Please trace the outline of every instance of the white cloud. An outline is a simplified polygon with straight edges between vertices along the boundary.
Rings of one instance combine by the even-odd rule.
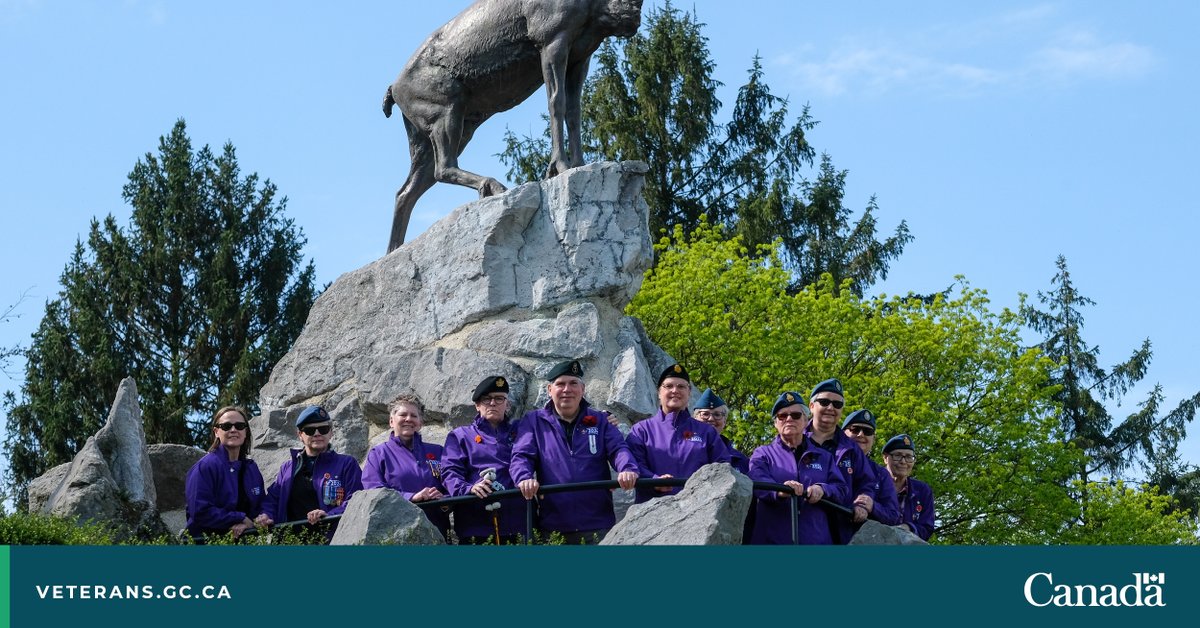
[[[1151,48],[1127,42],[1102,43],[1093,32],[1075,31],[1035,52],[1030,59],[1030,71],[1047,78],[1075,80],[1088,79],[1117,79],[1134,78],[1144,75],[1156,65],[1156,58]]]
[[[1140,78],[1153,70],[1159,61],[1151,47],[1107,37],[1086,26],[1064,26],[1064,18],[1053,5],[1042,5],[967,22],[931,24],[920,32],[861,35],[846,40],[822,59],[814,59],[812,46],[772,59],[773,63],[788,70],[809,89],[830,95],[859,93],[877,96],[887,93],[916,91],[953,96],[970,96],[989,89],[1043,89],[1049,86],[1060,87],[1084,81],[1116,81]]]

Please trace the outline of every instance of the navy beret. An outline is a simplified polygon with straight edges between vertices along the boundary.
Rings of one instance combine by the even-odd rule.
[[[819,393],[824,392],[832,392],[844,397],[843,388],[841,382],[835,378],[831,378],[823,381],[815,386],[809,398],[814,397]]]
[[[578,360],[570,360],[556,365],[547,376],[546,380],[552,382],[559,377],[564,375],[568,375],[582,379],[583,375],[583,370]]]
[[[509,393],[509,385],[506,379],[500,376],[491,376],[481,381],[474,391],[472,398],[472,402],[478,402],[483,396],[497,392],[507,394]]]
[[[715,394],[711,388],[707,388],[699,397],[695,406],[696,409],[713,409],[727,405],[720,397]]]
[[[299,415],[296,420],[296,427],[299,428],[306,424],[311,423],[329,422],[331,419],[327,411],[321,406],[312,405],[305,408]]]
[[[691,382],[690,377],[684,367],[676,363],[665,369],[660,375],[656,385],[661,386],[664,380],[670,377],[674,377],[683,379],[686,381]]]
[[[858,424],[863,424],[875,428],[876,426],[876,418],[869,410],[863,409],[855,411],[846,417],[841,426],[843,430],[851,425]]]
[[[889,453],[895,450],[906,449],[911,451],[915,451],[913,443],[910,437],[906,434],[900,434],[889,439],[883,448],[883,453]]]
[[[807,415],[809,414],[805,401],[799,393],[793,392],[785,392],[778,397],[772,409],[772,416],[778,413],[779,410],[790,405],[800,404],[804,408],[803,412]]]

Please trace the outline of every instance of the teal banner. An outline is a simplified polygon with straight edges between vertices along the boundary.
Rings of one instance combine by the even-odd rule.
[[[1200,611],[1200,548],[1190,547],[242,547],[11,547],[11,614],[13,625],[63,626],[166,622],[173,627],[245,624],[260,621],[280,626],[308,620],[317,625],[364,625],[371,620],[437,625],[533,625],[642,619],[670,625],[761,624],[776,621],[846,621],[861,624],[968,622],[972,625],[1011,625],[1021,622],[1086,622],[1088,626],[1128,625],[1130,621],[1192,621]]]

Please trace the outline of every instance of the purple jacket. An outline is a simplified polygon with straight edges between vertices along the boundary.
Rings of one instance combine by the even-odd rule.
[[[868,462],[871,466],[876,476],[875,504],[869,519],[891,526],[901,524],[901,517],[899,509],[898,500],[892,478],[884,466],[868,458]]]
[[[351,456],[338,454],[330,449],[318,455],[314,464],[312,481],[318,498],[318,507],[329,515],[337,515],[342,513],[353,493],[363,488],[360,469],[356,460]],[[279,471],[274,484],[269,488],[263,506],[264,511],[277,523],[283,523],[288,514],[288,503],[303,449],[292,449],[290,459],[283,464]]]
[[[934,530],[936,514],[932,490],[929,485],[921,481],[909,477],[907,481],[907,489],[897,495],[901,520],[911,531],[924,540],[928,541]]]
[[[745,454],[735,449],[730,440],[722,435],[720,438],[725,444],[729,450],[730,454],[730,463],[735,469],[748,476],[749,474],[749,457]]]
[[[629,449],[637,463],[642,478],[654,478],[667,474],[677,478],[688,478],[702,466],[716,462],[729,463],[731,458],[729,449],[714,428],[691,417],[686,409],[666,414],[660,409],[656,414],[635,424],[626,439]],[[652,488],[637,488],[634,503],[643,503],[653,498],[680,492],[681,487],[673,487],[670,492],[659,492]]]
[[[392,435],[384,442],[374,447],[369,451],[363,467],[362,484],[364,489],[383,487],[391,488],[401,493],[404,498],[411,501],[416,492],[428,487],[436,487],[444,493],[448,492],[442,483],[441,470],[442,446],[424,443],[419,433],[413,435],[412,448],[405,447],[397,436]],[[436,506],[421,507],[430,520],[445,534],[449,526],[448,512]]]
[[[471,495],[470,490],[480,479],[480,472],[489,468],[496,470],[496,479],[506,489],[517,488],[508,471],[517,434],[517,423],[506,419],[495,428],[479,414],[472,423],[452,430],[447,437],[442,462],[443,481],[450,495],[455,496]],[[496,534],[493,514],[497,515],[501,537],[525,532],[525,500],[518,496],[501,499],[499,510],[486,511],[483,503],[469,503],[456,506],[454,528],[459,538],[492,536]]]
[[[187,529],[194,538],[207,533],[223,534],[247,518],[253,520],[263,512],[262,503],[266,493],[262,476],[255,462],[249,459],[229,462],[225,449],[221,448],[201,458],[188,472],[185,486],[187,521]],[[238,475],[243,476],[243,486],[250,503],[249,512],[236,511],[238,499]]]
[[[853,509],[853,501],[859,495],[866,495],[874,499],[879,485],[874,463],[863,453],[859,444],[839,430],[833,435],[837,440],[835,447],[835,463],[850,488],[847,500],[844,505]],[[838,512],[830,512],[834,527],[834,543],[847,544],[857,529],[851,516]],[[806,437],[811,437],[811,424],[805,432]]]
[[[756,449],[750,458],[750,476],[753,481],[781,483],[795,479],[807,487],[814,484],[821,485],[828,500],[844,503],[850,491],[842,475],[834,465],[834,455],[806,438],[802,446],[801,465],[797,464],[796,450],[787,447],[778,435],[772,443]],[[790,511],[792,499],[779,497],[776,491],[761,490],[755,492],[757,499],[756,517],[751,542],[755,544],[792,544]],[[820,505],[800,501],[798,515],[799,543],[804,544],[832,544],[833,540],[826,508]]]
[[[606,413],[590,408],[585,400],[573,424],[572,444],[569,448],[551,401],[541,409],[527,412],[518,424],[516,441],[513,446],[510,473],[514,483],[536,478],[540,484],[549,485],[611,479],[610,464],[619,472],[638,472],[638,467],[619,430],[608,422]],[[611,528],[615,523],[612,494],[606,489],[546,494],[540,501],[540,520],[542,529],[567,533]]]

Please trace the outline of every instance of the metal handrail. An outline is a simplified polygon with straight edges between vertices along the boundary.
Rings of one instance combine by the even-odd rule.
[[[412,503],[420,508],[453,506],[462,503],[491,503],[507,497],[522,495],[520,489],[514,488],[494,492],[482,498],[472,494],[468,495],[449,497]],[[801,501],[803,496],[795,495],[792,487],[778,483],[754,481],[752,490],[768,490],[790,494],[789,498],[792,503],[790,510],[793,544],[799,544],[798,515],[800,506],[806,503]],[[538,495],[586,490],[621,488],[616,480],[598,480],[592,481],[538,486]],[[634,487],[646,488],[663,487],[683,487],[689,478],[639,478]],[[531,543],[533,531],[533,508],[534,500],[526,500],[526,526],[524,541],[526,545]],[[852,515],[852,509],[823,497],[817,503],[832,510]],[[273,524],[275,528],[305,525],[309,522],[306,519]],[[320,520],[321,524],[340,520],[341,515],[331,515]]]

